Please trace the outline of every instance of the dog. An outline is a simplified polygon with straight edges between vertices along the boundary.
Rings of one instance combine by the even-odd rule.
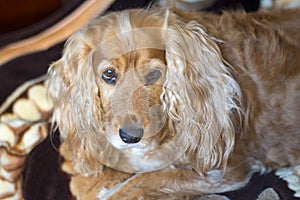
[[[102,171],[102,163],[114,169],[128,173],[135,173],[127,181],[104,193],[99,190],[100,199],[110,199],[126,198],[132,191],[139,190],[142,197],[148,198],[166,194],[174,197],[226,192],[243,187],[249,180],[253,173],[296,165],[300,163],[300,16],[299,9],[263,11],[248,13],[241,11],[223,12],[221,16],[210,13],[193,11],[188,12],[162,8],[149,8],[113,12],[95,19],[68,39],[62,58],[52,64],[48,73],[48,89],[55,106],[53,117],[60,131],[62,142],[68,145],[72,153],[75,170],[83,175],[94,175]]]
[[[216,3],[216,0],[177,0],[173,2],[175,3],[176,9],[183,10],[203,10],[208,8],[212,6]],[[167,6],[169,6],[167,5],[171,3],[167,1],[169,0],[159,0],[158,2],[157,0],[157,5],[161,7]]]

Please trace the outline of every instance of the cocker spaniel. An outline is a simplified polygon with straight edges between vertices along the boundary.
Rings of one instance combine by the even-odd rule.
[[[50,69],[48,82],[49,92],[55,104],[54,118],[60,130],[62,141],[69,146],[73,155],[75,170],[84,175],[96,174],[103,169],[101,163],[118,170],[135,174],[126,181],[101,195],[100,199],[111,198],[123,189],[119,197],[126,198],[126,194],[138,188],[144,197],[166,194],[174,197],[224,192],[240,188],[246,184],[254,172],[292,166],[300,163],[300,10],[286,10],[260,11],[256,13],[234,12],[225,12],[221,15],[195,11],[185,12],[162,8],[150,8],[113,12],[95,19],[68,39],[62,58],[53,64]],[[133,179],[137,180],[134,185],[130,185]]]

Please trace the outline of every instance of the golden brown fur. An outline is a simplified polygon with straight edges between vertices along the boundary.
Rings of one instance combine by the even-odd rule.
[[[54,119],[57,123],[63,140],[70,148],[73,153],[75,169],[82,174],[94,174],[102,170],[101,162],[124,172],[146,172],[135,176],[100,197],[118,199],[138,190],[138,194],[145,196],[166,194],[175,195],[196,195],[206,193],[222,192],[239,188],[246,184],[253,172],[265,169],[275,169],[300,163],[300,38],[300,10],[277,10],[269,12],[248,13],[242,12],[227,12],[219,16],[207,13],[196,12],[176,13],[167,10],[151,8],[150,10],[131,10],[108,14],[93,21],[69,39],[62,58],[53,64],[49,72],[49,90],[55,104]],[[143,129],[140,141],[121,143],[121,130],[131,131],[139,135]],[[111,70],[115,73],[116,82],[106,82],[104,77],[110,76]]]

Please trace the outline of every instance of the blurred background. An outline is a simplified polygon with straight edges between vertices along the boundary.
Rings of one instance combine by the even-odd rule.
[[[82,2],[82,0],[0,0],[0,34],[4,34],[9,32],[18,30],[39,22],[51,15],[55,15],[55,13],[61,10],[74,8],[74,7]]]
[[[0,35],[6,35],[6,33],[13,32],[35,24],[42,23],[46,19],[55,16],[59,17],[57,13],[60,13],[70,11],[79,5],[85,0],[0,0]],[[187,2],[191,1],[196,2],[206,2],[207,9],[211,9],[215,11],[223,8],[240,6],[249,11],[258,9],[259,4],[259,0],[188,0]],[[111,6],[110,10],[118,10],[119,8],[142,7],[146,6],[155,2],[155,0],[116,0],[114,4]],[[184,0],[178,0],[178,2],[184,2]]]

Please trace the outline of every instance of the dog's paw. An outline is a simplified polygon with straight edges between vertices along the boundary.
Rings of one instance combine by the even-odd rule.
[[[105,188],[101,188],[97,195],[97,198],[100,200],[113,200],[117,199],[124,200],[131,199],[142,200],[143,198],[140,194],[140,190],[138,193],[139,188],[135,187],[135,183],[134,179],[140,175],[134,175],[132,176],[123,182],[116,185],[109,189]]]
[[[97,195],[97,198],[100,200],[106,200],[115,199],[115,195],[116,196],[118,192],[117,192],[119,187],[120,187],[121,184],[119,184],[110,189],[105,188],[101,188]]]
[[[101,188],[97,195],[97,198],[100,200],[107,199],[107,198],[109,195],[109,190],[106,188]]]
[[[295,192],[294,196],[296,197],[300,197],[300,165],[299,165],[288,168],[285,168],[277,170],[275,174],[280,178],[281,178],[287,182],[288,183],[288,187]]]

